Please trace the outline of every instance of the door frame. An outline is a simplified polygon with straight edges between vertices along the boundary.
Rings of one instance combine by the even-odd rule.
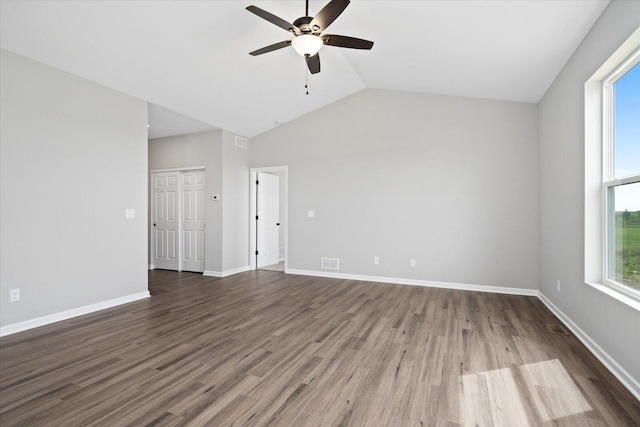
[[[155,234],[153,225],[155,214],[155,203],[153,203],[153,177],[154,173],[180,172],[178,211],[178,272],[182,271],[183,264],[182,259],[182,215],[181,211],[182,207],[182,185],[181,172],[186,171],[202,170],[206,172],[206,168],[203,166],[195,166],[191,167],[170,168],[160,169],[153,169],[149,170],[149,180],[148,203],[150,204],[149,215],[149,221],[148,228],[150,237],[149,240],[149,251],[148,255],[149,259],[149,270],[155,269],[153,262],[155,258]],[[206,261],[206,251],[205,253],[205,263]]]
[[[250,213],[249,217],[250,227],[249,240],[250,238],[249,250],[250,270],[255,270],[257,265],[255,252],[256,251],[257,228],[255,219],[257,212],[257,188],[256,184],[258,171],[266,173],[273,172],[284,172],[283,176],[284,184],[284,192],[279,196],[284,199],[284,212],[280,212],[281,216],[280,221],[284,229],[284,272],[288,273],[289,242],[288,233],[288,189],[289,185],[288,180],[288,166],[276,166],[272,167],[250,168]]]

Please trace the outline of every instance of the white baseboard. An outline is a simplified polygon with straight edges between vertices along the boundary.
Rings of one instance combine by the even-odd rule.
[[[533,296],[538,296],[538,290],[522,288],[511,288],[507,287],[454,283],[419,280],[415,279],[397,278],[340,273],[291,269],[287,269],[286,274],[292,274],[354,280],[385,283],[431,287],[450,289],[497,293],[514,295]]]
[[[151,264],[149,264],[148,267],[149,270],[154,270],[155,268],[155,266]]]
[[[205,276],[216,277],[221,278],[244,272],[250,270],[250,266],[246,266],[238,268],[232,270],[222,271],[224,272],[214,271],[204,271],[203,274]]]
[[[138,293],[110,300],[77,308],[25,321],[5,326],[0,328],[0,337],[13,334],[64,320],[94,312],[150,297],[149,291]]]
[[[571,331],[587,348],[639,401],[640,399],[640,382],[632,376],[620,365],[586,333],[556,306],[540,291],[538,296],[545,306],[568,327]]]
[[[203,273],[204,276],[216,277],[221,278],[226,276],[223,276],[223,272],[215,271],[211,271],[205,270]]]

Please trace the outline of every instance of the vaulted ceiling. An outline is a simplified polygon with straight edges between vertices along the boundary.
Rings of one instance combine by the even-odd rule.
[[[195,125],[223,128],[247,137],[251,137],[365,88],[377,88],[527,102],[538,102],[575,49],[607,5],[609,0],[445,1],[353,0],[341,16],[332,24],[328,32],[372,40],[376,43],[370,52],[325,46],[320,51],[322,72],[309,77],[309,96],[304,91],[306,68],[303,59],[290,47],[255,57],[248,55],[251,50],[292,38],[286,31],[246,11],[244,7],[253,4],[291,22],[304,14],[304,0],[274,1],[24,1],[1,0],[0,37],[1,47],[156,104],[164,115],[158,118],[170,127],[171,116],[165,109],[195,119]],[[310,1],[310,15],[315,15],[328,1]]]

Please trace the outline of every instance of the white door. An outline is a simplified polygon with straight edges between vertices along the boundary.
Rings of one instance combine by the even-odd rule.
[[[181,173],[182,185],[182,270],[196,272],[204,272],[204,230],[205,226],[204,217],[205,207],[204,209],[205,197],[204,187],[205,179],[205,171],[185,171]]]
[[[257,240],[256,244],[257,252],[257,268],[278,263],[279,259],[279,176],[264,173],[258,173],[257,198]]]
[[[153,230],[154,236],[153,259],[153,264],[155,268],[172,270],[179,270],[178,244],[179,234],[178,236],[179,223],[178,219],[179,205],[179,172],[168,172],[164,173],[152,173],[153,193]]]

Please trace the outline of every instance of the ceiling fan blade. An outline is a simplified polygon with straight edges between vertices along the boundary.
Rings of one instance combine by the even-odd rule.
[[[308,67],[311,74],[315,74],[320,72],[320,61],[319,54],[315,54],[314,56],[305,56],[305,59]]]
[[[309,24],[312,29],[314,26],[318,26],[321,29],[318,31],[324,31],[344,10],[348,6],[350,2],[349,0],[332,0],[317,14]]]
[[[256,50],[249,53],[250,55],[255,56],[270,52],[276,50],[286,47],[291,45],[291,40],[287,40],[285,41],[279,42]]]
[[[292,31],[297,34],[300,33],[299,28],[283,19],[264,10],[255,6],[251,5],[246,8],[247,10],[268,21],[288,31]]]
[[[362,39],[347,36],[335,35],[323,35],[321,37],[325,45],[327,45],[346,48],[370,50],[373,46],[374,42]]]

